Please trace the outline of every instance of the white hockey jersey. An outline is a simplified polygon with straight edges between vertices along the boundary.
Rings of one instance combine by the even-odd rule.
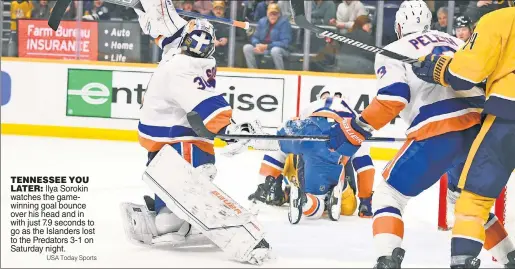
[[[392,120],[399,114],[409,127],[406,132],[407,137],[417,140],[421,140],[449,132],[463,130],[479,123],[484,101],[484,93],[482,89],[476,87],[465,91],[456,91],[450,87],[427,83],[415,76],[410,65],[378,54],[375,61],[375,67],[378,84],[378,90],[377,95],[371,103],[362,113],[361,119],[372,126],[376,130],[380,129]],[[430,54],[444,54],[451,55],[463,45],[462,41],[445,33],[437,31],[428,31],[408,35],[388,45],[385,49],[413,58],[418,58]]]
[[[232,113],[231,107],[221,94],[215,92],[216,80],[216,62],[214,58],[196,58],[181,54],[179,48],[169,52],[159,65],[149,82],[140,113],[140,119],[138,127],[140,144],[150,152],[157,151],[165,144],[188,141],[192,142],[205,152],[214,154],[213,140],[198,137],[191,128],[185,115],[192,110],[199,113],[208,129],[216,133],[229,124]]]

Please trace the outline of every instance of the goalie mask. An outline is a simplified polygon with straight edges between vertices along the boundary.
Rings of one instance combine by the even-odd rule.
[[[182,34],[181,49],[187,55],[198,58],[208,58],[213,55],[215,50],[215,46],[214,42],[215,38],[214,28],[212,24],[205,19],[197,19],[187,22],[189,23],[185,26]]]

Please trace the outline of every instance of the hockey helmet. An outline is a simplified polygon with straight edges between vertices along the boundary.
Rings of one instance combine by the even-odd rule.
[[[401,4],[399,9],[396,13],[395,22],[395,31],[398,38],[400,38],[408,34],[418,32],[426,31],[430,30],[431,22],[432,18],[432,14],[427,5],[424,1],[420,0],[416,0],[414,1],[405,1]]]
[[[472,21],[469,17],[465,16],[460,16],[456,18],[454,24],[454,30],[456,30],[458,28],[467,27],[471,30],[473,29],[473,25]]]
[[[216,38],[213,25],[205,19],[197,19],[193,20],[190,20],[187,25],[186,24],[182,33],[181,48],[185,54],[193,57],[200,58],[208,58],[213,55],[215,50],[215,46],[214,42]]]

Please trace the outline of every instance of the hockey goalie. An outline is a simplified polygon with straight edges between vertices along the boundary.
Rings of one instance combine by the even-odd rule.
[[[163,50],[163,57],[150,81],[142,104],[138,129],[140,145],[148,151],[148,161],[143,180],[155,194],[155,198],[145,197],[146,204],[123,203],[121,207],[124,218],[125,231],[130,240],[149,245],[160,243],[167,243],[176,246],[189,242],[192,237],[202,237],[209,240],[220,248],[232,259],[253,264],[260,264],[270,256],[270,247],[265,238],[264,232],[254,216],[211,182],[216,174],[213,140],[198,137],[191,128],[186,117],[187,113],[193,111],[198,113],[209,130],[215,133],[235,133],[260,134],[260,125],[256,123],[235,124],[232,120],[232,109],[222,95],[214,91],[216,84],[216,63],[213,57],[215,36],[213,26],[206,20],[197,19],[186,22],[178,16],[171,1],[142,0],[143,10],[136,10],[144,33],[156,38],[156,42]],[[235,154],[247,148],[249,140],[229,141],[232,145],[229,149]]]

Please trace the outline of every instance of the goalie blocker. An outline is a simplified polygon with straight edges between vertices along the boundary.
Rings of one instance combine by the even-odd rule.
[[[257,221],[255,216],[242,207],[234,200],[212,183],[213,173],[204,173],[215,168],[211,164],[207,164],[211,169],[203,169],[203,167],[194,168],[186,161],[169,145],[165,145],[149,164],[142,178],[145,183],[165,202],[167,207],[179,217],[189,223],[220,248],[233,259],[238,261],[259,264],[269,257],[270,249],[268,242],[264,238],[265,234],[261,226]]]

